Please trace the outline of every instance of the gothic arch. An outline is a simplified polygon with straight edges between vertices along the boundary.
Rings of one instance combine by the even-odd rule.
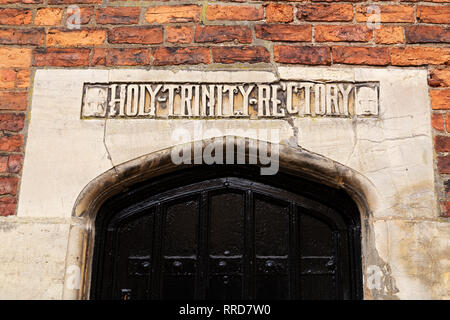
[[[89,299],[92,260],[95,231],[95,222],[99,209],[106,200],[135,184],[161,175],[179,170],[193,165],[177,165],[172,162],[171,155],[173,149],[181,147],[191,148],[192,161],[194,159],[194,143],[175,146],[146,155],[140,157],[118,165],[105,172],[94,179],[82,190],[75,203],[72,214],[72,223],[69,238],[63,298],[68,299]],[[362,259],[363,271],[367,260],[369,243],[373,244],[373,237],[369,221],[372,213],[379,208],[379,199],[375,188],[368,179],[354,170],[334,161],[296,146],[282,144],[277,145],[279,152],[279,169],[287,173],[336,188],[345,190],[357,205],[360,215],[362,243]],[[245,149],[246,153],[257,150],[260,144],[258,140],[238,137],[233,137],[234,145]],[[209,143],[225,144],[222,137],[203,140],[199,142],[203,151]],[[79,272],[80,278],[78,283],[77,272]],[[72,268],[77,265],[80,269]],[[365,292],[365,297],[369,294]]]

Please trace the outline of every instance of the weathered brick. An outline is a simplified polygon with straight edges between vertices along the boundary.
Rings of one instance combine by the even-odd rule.
[[[34,52],[34,66],[54,66],[69,67],[84,66],[88,66],[89,62],[90,49],[57,48],[36,48]]]
[[[351,21],[353,18],[353,6],[350,4],[308,4],[304,5],[297,5],[297,17],[299,20],[310,21]]]
[[[59,29],[53,29],[49,30],[48,29],[46,42],[48,46],[89,46],[100,45],[104,43],[106,38],[106,31],[102,29],[85,29],[81,30]]]
[[[48,3],[52,5],[56,5],[71,4],[101,4],[102,2],[102,0],[48,0]]]
[[[324,65],[328,65],[331,63],[330,54],[330,49],[326,47],[300,46],[274,46],[274,59],[276,62],[294,64]]]
[[[106,66],[129,66],[146,65],[150,64],[151,58],[149,49],[135,48],[116,48],[107,50],[106,61]]]
[[[450,132],[450,115],[448,112],[445,117],[445,123],[446,131],[449,132]]]
[[[169,65],[192,64],[207,64],[210,62],[210,58],[209,49],[204,47],[161,47],[153,50],[153,57],[154,59],[153,64],[158,66],[163,65]]]
[[[0,114],[0,130],[5,130],[15,132],[17,132],[23,129],[24,125],[25,117],[25,115],[21,113],[17,114],[11,113],[2,113],[4,114]]]
[[[375,28],[375,42],[379,44],[395,44],[404,43],[403,27],[399,26],[389,26],[383,25],[379,27],[381,28]]]
[[[194,31],[193,27],[189,26],[167,26],[166,29],[166,39],[168,42],[175,43],[190,43],[193,41],[194,35]]]
[[[22,110],[26,110],[28,102],[27,99],[27,93],[25,92],[18,92],[0,91],[0,110],[14,110],[18,111]]]
[[[82,25],[88,24],[90,22],[91,18],[94,14],[94,8],[92,7],[80,7],[79,10],[80,15],[80,19],[79,24]],[[72,25],[78,22],[77,20],[76,22],[74,15],[77,12],[73,10],[69,10],[69,7],[66,12],[66,28],[70,22]]]
[[[20,4],[18,3],[25,4],[40,4],[44,2],[44,0],[0,0],[0,4]]]
[[[450,202],[446,201],[448,202],[443,201],[445,202],[441,202],[441,212],[442,216],[446,217],[450,217]]]
[[[14,215],[16,210],[17,205],[17,201],[15,197],[11,196],[0,197],[0,216],[5,216]]]
[[[35,25],[50,26],[55,26],[60,25],[62,20],[63,10],[60,8],[41,8],[37,10],[37,11],[34,23]]]
[[[8,164],[9,156],[7,155],[0,155],[0,173],[7,173],[8,171]]]
[[[433,87],[450,87],[450,68],[444,68],[442,69],[431,69],[429,72],[428,84]]]
[[[336,63],[350,64],[367,65],[389,65],[389,48],[363,47],[333,47],[332,50],[333,62]]]
[[[450,28],[445,28],[438,26],[431,26],[418,25],[414,26],[406,26],[405,29],[406,43],[450,43]],[[450,20],[450,14],[449,16],[449,22]]]
[[[7,167],[8,172],[11,173],[18,173],[21,171],[23,164],[23,156],[18,154],[10,154],[9,157]]]
[[[414,11],[414,6],[408,5],[377,5],[380,10],[380,22],[415,22]],[[364,5],[362,6],[356,6],[355,10],[357,22],[366,22],[375,13],[370,6]]]
[[[100,66],[100,65],[104,66],[106,65],[106,61],[107,49],[103,48],[94,48],[93,50],[91,64],[93,66]]]
[[[437,135],[436,137],[435,135],[435,142],[434,144],[436,152],[449,152],[450,150],[450,137],[441,135]]]
[[[0,28],[0,44],[10,44],[33,45],[42,45],[44,42],[45,32],[43,28],[23,29],[6,29]]]
[[[398,47],[393,47],[395,48],[391,48],[391,61],[392,65],[407,66],[416,66],[425,65],[432,64],[430,65],[450,64],[450,48],[424,47],[406,47],[402,48]]]
[[[254,25],[255,33],[256,37],[267,40],[276,41],[293,41],[298,42],[307,41],[311,41],[312,37],[312,26],[308,25],[295,25],[273,24],[264,24],[260,25]]]
[[[315,27],[315,40],[319,42],[335,42],[339,41],[346,42],[365,42],[369,41],[372,37],[373,31],[364,25],[349,25],[345,26],[341,25],[319,25]]]
[[[219,43],[223,42],[236,41],[240,43],[252,43],[252,33],[250,28],[245,26],[197,26],[195,33],[195,41],[200,43],[207,42],[212,42]]]
[[[0,24],[7,25],[23,25],[30,24],[32,20],[32,11],[29,9],[23,9],[7,8],[3,8],[1,9],[0,10]]]
[[[0,132],[0,151],[7,152],[18,152],[22,150],[23,140],[23,135],[19,134],[9,134],[5,133],[1,134]]]
[[[213,61],[217,63],[224,63],[226,64],[239,62],[248,63],[270,62],[270,55],[266,48],[263,47],[247,46],[244,47],[213,47],[212,50]]]
[[[0,195],[7,195],[5,194],[15,195],[17,191],[17,189],[18,179],[15,177],[0,177]]]
[[[431,121],[432,127],[436,130],[440,131],[444,131],[444,118],[442,114],[431,114]]]
[[[449,174],[450,172],[450,156],[441,156],[437,157],[437,165],[439,173],[444,174]]]
[[[119,27],[112,29],[108,31],[108,42],[118,44],[124,43],[129,44],[158,44],[163,42],[163,30],[161,27],[153,26],[144,26],[140,27]]]
[[[28,88],[30,84],[31,72],[29,69],[24,69],[26,70],[18,70],[16,76],[16,87],[19,88]]]
[[[31,58],[32,50],[28,48],[20,48],[0,47],[0,67],[21,68],[25,68],[31,66]]]
[[[266,18],[266,22],[270,23],[275,22],[283,22],[285,23],[294,21],[293,20],[293,6],[291,5],[275,3],[271,3],[266,5],[265,4]]]
[[[195,22],[199,22],[201,14],[202,7],[197,5],[174,5],[170,6],[161,6],[149,7],[145,15],[145,18],[148,23],[178,23]]]
[[[9,89],[14,88],[15,84],[16,73],[14,70],[10,69],[0,69],[0,88],[3,89]]]
[[[139,20],[140,7],[107,7],[105,8],[98,8],[96,12],[96,20],[97,24],[126,24],[124,25],[133,24],[137,24]]]
[[[430,92],[430,97],[431,101],[432,109],[438,110],[439,109],[450,109],[450,89],[431,89]]]
[[[450,21],[450,5],[432,6],[425,6],[419,5],[417,8],[417,21],[424,23],[437,23],[448,24]]]
[[[258,7],[246,6],[229,6],[215,5],[207,6],[206,15],[207,20],[219,20],[242,21],[255,21],[264,19],[264,10],[262,6]]]

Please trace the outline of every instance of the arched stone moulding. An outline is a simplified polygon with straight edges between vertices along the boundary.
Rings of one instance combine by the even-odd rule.
[[[94,226],[98,210],[107,199],[119,193],[135,183],[156,177],[162,174],[180,170],[188,165],[175,165],[171,158],[171,153],[174,148],[186,147],[191,149],[191,155],[195,155],[193,142],[185,145],[179,145],[145,155],[116,166],[105,172],[94,179],[82,190],[76,201],[73,209],[66,264],[66,271],[63,295],[63,299],[89,299],[91,270],[95,232]],[[358,206],[361,220],[362,250],[362,265],[364,271],[368,265],[377,265],[381,268],[387,264],[377,255],[371,220],[372,212],[376,212],[380,207],[380,200],[376,189],[369,179],[354,170],[339,163],[317,154],[298,147],[294,147],[283,143],[277,145],[279,152],[279,168],[284,171],[317,182],[345,190],[352,198]],[[260,141],[254,139],[231,136],[200,140],[203,151],[206,145],[213,143],[223,146],[228,139],[233,139],[235,147],[239,146],[245,148],[246,154],[251,154],[250,149],[259,147]],[[67,272],[74,265],[80,267],[80,284],[79,288],[73,286],[74,275]],[[382,293],[368,289],[364,285],[364,297],[369,299],[386,296],[386,292]],[[385,274],[384,281],[391,281],[389,274]],[[192,163],[196,163],[191,156]]]

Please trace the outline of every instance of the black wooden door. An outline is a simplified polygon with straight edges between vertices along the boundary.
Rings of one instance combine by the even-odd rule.
[[[203,169],[141,185],[115,198],[102,208],[97,226],[91,297],[97,299],[356,299],[361,297],[360,249],[359,226],[356,207],[343,192],[282,174],[264,181],[235,169],[207,170]]]

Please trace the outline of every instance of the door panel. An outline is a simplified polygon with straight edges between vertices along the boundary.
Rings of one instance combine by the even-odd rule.
[[[148,193],[148,188],[139,188],[130,200],[130,194],[119,196],[103,208],[104,218],[97,223],[98,234],[96,238],[92,298],[101,299],[352,299],[360,297],[359,256],[351,255],[359,249],[358,227],[342,213],[342,203],[336,206],[329,202],[307,197],[301,192],[296,192],[243,177],[223,176],[207,179],[165,190],[158,186],[159,193]],[[288,185],[294,185],[296,178]],[[282,182],[289,182],[286,177]]]

